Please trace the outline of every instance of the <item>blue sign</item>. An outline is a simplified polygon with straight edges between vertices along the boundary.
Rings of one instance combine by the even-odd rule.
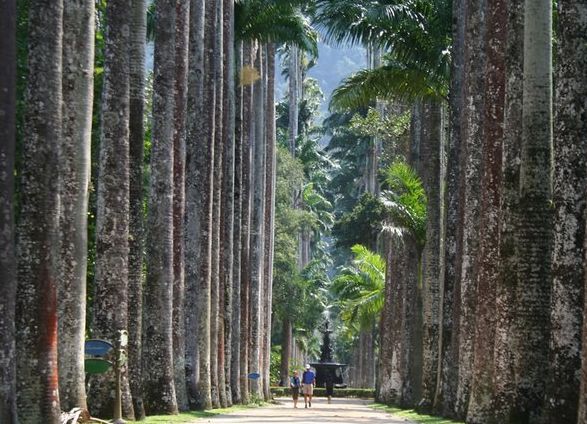
[[[109,351],[113,349],[113,345],[106,341],[98,339],[93,339],[85,341],[85,354],[91,356],[102,357],[106,355]]]
[[[254,372],[249,374],[248,373],[248,378],[254,380],[259,379],[261,375],[258,373]]]

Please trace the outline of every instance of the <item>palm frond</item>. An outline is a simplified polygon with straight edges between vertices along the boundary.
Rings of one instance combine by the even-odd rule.
[[[403,100],[430,99],[444,98],[447,94],[447,87],[444,81],[440,81],[427,70],[394,64],[372,69],[361,70],[343,81],[341,85],[333,92],[330,108],[334,110],[347,110],[367,106],[378,99],[387,100],[394,98]]]

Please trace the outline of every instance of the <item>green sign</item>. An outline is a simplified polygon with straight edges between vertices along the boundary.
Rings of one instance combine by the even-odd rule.
[[[111,368],[112,364],[111,362],[104,359],[98,358],[86,358],[85,361],[85,372],[88,374],[99,374],[107,372]]]

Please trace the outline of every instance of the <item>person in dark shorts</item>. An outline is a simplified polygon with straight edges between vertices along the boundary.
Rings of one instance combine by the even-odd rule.
[[[313,389],[315,385],[315,374],[311,371],[309,363],[305,366],[305,370],[302,376],[302,391],[304,396],[305,406],[306,408],[312,406]]]
[[[298,371],[294,371],[293,375],[290,379],[290,386],[292,394],[292,396],[294,404],[294,408],[297,408],[297,404],[299,396],[299,394],[301,386],[301,382],[298,373]]]

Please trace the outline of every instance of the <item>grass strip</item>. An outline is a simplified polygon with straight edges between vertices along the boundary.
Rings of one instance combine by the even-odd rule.
[[[400,417],[408,419],[417,423],[428,424],[465,424],[460,421],[456,421],[449,419],[441,417],[419,414],[415,410],[411,409],[403,409],[382,404],[378,403],[375,403],[368,405],[372,408]]]
[[[177,415],[161,415],[149,416],[144,420],[139,422],[143,424],[180,424],[191,423],[198,420],[213,417],[218,415],[231,413],[247,409],[256,408],[269,405],[268,403],[253,403],[246,405],[235,405],[228,408],[223,408],[201,411],[195,411],[183,412]]]

